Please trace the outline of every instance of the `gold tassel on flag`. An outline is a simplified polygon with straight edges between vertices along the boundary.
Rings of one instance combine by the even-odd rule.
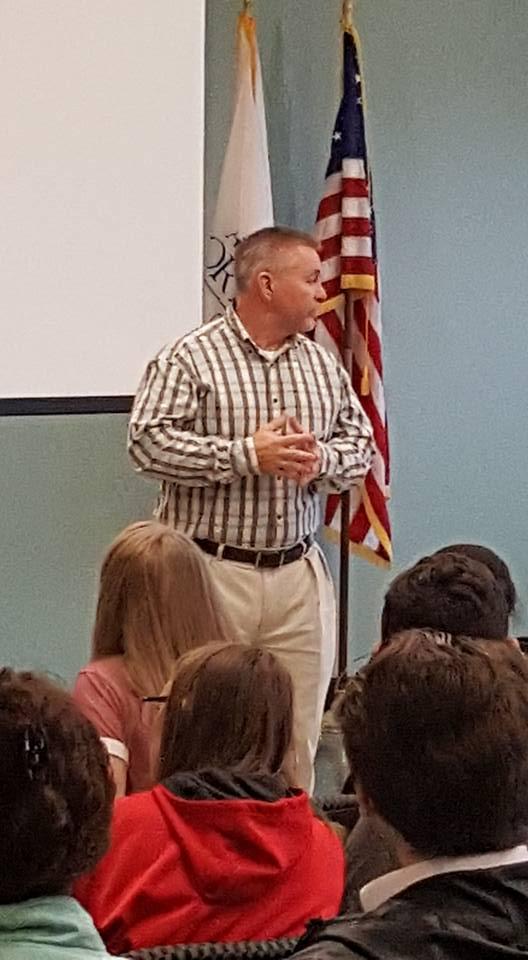
[[[368,358],[363,367],[360,389],[361,396],[368,396],[370,392],[370,381],[368,364]],[[366,356],[368,357],[368,351],[369,347],[368,343],[369,331],[369,326],[370,326],[368,313],[370,304],[367,304],[365,312],[365,338]]]

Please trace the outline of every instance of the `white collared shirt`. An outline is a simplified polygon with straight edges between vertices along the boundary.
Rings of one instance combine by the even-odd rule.
[[[446,873],[494,868],[528,861],[528,847],[523,844],[506,850],[458,857],[439,857],[415,863],[388,873],[367,883],[360,891],[361,906],[364,912],[370,912],[418,881]]]

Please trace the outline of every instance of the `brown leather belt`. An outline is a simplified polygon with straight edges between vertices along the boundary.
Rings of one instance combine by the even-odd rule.
[[[228,545],[222,545],[207,539],[197,539],[193,540],[203,551],[220,559],[249,564],[258,568],[276,568],[296,561],[305,555],[314,542],[313,536],[309,535],[300,542],[287,549],[275,551],[264,550],[258,551],[245,549]]]

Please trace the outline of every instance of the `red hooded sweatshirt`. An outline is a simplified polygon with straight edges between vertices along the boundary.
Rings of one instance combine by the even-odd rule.
[[[184,799],[160,784],[152,790],[119,799],[115,806],[110,850],[91,875],[78,882],[75,895],[91,915],[110,952],[118,954],[146,947],[196,942],[254,940],[300,935],[309,919],[316,917],[331,918],[338,912],[344,888],[344,856],[341,844],[330,828],[313,814],[307,795],[300,791],[273,801],[252,798]]]

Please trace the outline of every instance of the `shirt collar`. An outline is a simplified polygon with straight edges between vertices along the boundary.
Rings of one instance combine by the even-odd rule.
[[[370,912],[418,881],[446,873],[493,868],[528,861],[528,847],[523,844],[506,850],[481,854],[456,857],[439,857],[413,864],[393,871],[371,881],[360,889],[360,902],[364,912]]]
[[[95,928],[92,919],[76,900],[69,896],[46,896],[12,904],[0,905],[0,954],[3,953],[1,945],[7,941],[17,943],[29,942],[41,945],[55,945],[60,942],[61,946],[66,948],[65,953],[81,950],[94,952],[94,958],[107,956],[103,942]]]
[[[226,321],[238,338],[252,345],[255,350],[265,359],[269,361],[269,355],[270,351],[265,351],[257,345],[240,319],[233,305],[229,304],[226,311],[225,317]],[[273,359],[281,355],[292,348],[297,348],[300,341],[300,335],[293,335],[286,340],[283,345],[273,352]]]

